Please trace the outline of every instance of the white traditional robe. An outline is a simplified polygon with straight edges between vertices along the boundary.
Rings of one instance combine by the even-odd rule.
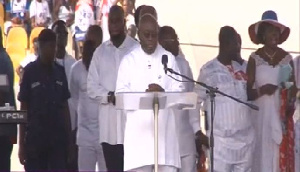
[[[101,143],[105,142],[113,145],[118,144],[123,144],[124,135],[125,117],[121,112],[116,110],[115,106],[107,101],[108,92],[115,91],[116,87],[116,83],[119,66],[121,61],[123,57],[127,54],[138,44],[132,37],[126,36],[124,42],[117,48],[113,45],[111,41],[109,40],[103,43],[95,50],[89,69],[87,80],[87,90],[89,97],[93,98],[98,100],[99,104],[99,121],[100,133],[99,142]]]
[[[90,98],[87,94],[87,78],[88,72],[81,59],[72,65],[70,77],[70,90],[72,103],[73,107],[78,107],[75,109],[78,116],[78,121],[77,126],[78,128],[77,133],[76,142],[79,147],[79,151],[78,155],[79,161],[79,170],[87,170],[87,165],[89,170],[95,170],[96,164],[97,164],[100,171],[106,170],[106,167],[102,147],[99,143],[98,108],[98,102]],[[87,162],[88,159],[91,162]]]
[[[181,83],[174,80],[166,75],[161,61],[164,54],[168,55],[168,67],[178,72],[178,67],[173,56],[159,45],[158,45],[154,53],[150,55],[146,54],[142,49],[141,46],[136,47],[133,51],[124,58],[121,63],[118,74],[117,85],[116,92],[145,92],[149,84],[154,83],[158,84],[168,92],[180,91],[184,88]],[[154,117],[153,110],[140,110],[136,111],[127,111],[124,144],[124,170],[128,170],[154,164]],[[158,157],[158,165],[167,165],[179,168],[180,166],[180,156],[177,136],[175,126],[175,117],[171,110],[160,110],[158,118]],[[181,79],[179,76],[175,78]]]
[[[179,136],[179,140],[180,152],[181,156],[192,155],[196,155],[195,138],[195,133],[200,130],[200,116],[199,111],[193,110],[185,110],[183,111],[179,110],[175,110],[175,117],[177,125],[177,129]],[[184,75],[192,79],[193,79],[193,77],[191,69],[188,62],[185,58],[180,55],[179,55],[175,58],[179,68],[179,72]],[[184,92],[193,92],[194,88],[194,83],[192,82],[184,82]],[[188,81],[185,79],[183,79],[183,81]]]
[[[215,163],[214,170],[227,172],[232,170],[235,171],[239,168],[243,171],[251,170],[252,156],[254,144],[254,132],[248,107],[226,97],[216,94],[215,100],[214,131],[214,161]],[[220,91],[239,99],[243,101],[247,101],[246,84],[245,80],[236,80],[229,71],[227,67],[220,63],[217,59],[213,59],[204,65],[201,69],[198,81],[213,87],[217,87]],[[209,119],[208,120],[210,125],[211,114],[210,107],[210,99],[206,93],[206,89],[197,85],[194,90],[198,93],[200,102],[205,102],[205,109],[207,110]],[[210,128],[207,135],[210,136]]]
[[[73,65],[71,70],[70,87],[70,91],[72,100],[72,104],[76,107],[76,111],[78,115],[78,120],[77,143],[80,146],[94,146],[99,145],[99,138],[98,115],[98,102],[95,100],[90,98],[87,94],[87,78],[88,72],[81,59]]]

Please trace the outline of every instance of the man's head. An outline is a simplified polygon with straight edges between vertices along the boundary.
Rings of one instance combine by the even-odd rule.
[[[140,11],[140,17],[144,15],[145,14],[149,14],[153,15],[156,20],[157,20],[157,14],[156,9],[152,6],[144,6]]]
[[[157,21],[155,17],[153,15],[146,13],[140,17],[138,34],[141,46],[145,53],[150,54],[154,53],[158,43],[158,34],[159,30]]]
[[[83,63],[86,67],[87,71],[88,70],[93,54],[95,50],[96,49],[95,42],[91,40],[88,40],[84,42],[83,46],[82,59]]]
[[[226,54],[226,56],[231,58],[231,60],[235,60],[233,59],[239,54],[240,48],[238,37],[238,35],[234,28],[229,26],[225,26],[220,29],[219,37],[219,41],[220,45],[219,44],[220,52],[221,53]]]
[[[160,28],[159,33],[159,41],[160,45],[168,51],[172,53],[175,57],[176,56],[179,54],[179,44],[178,37],[175,31],[172,27],[168,26],[164,26]]]
[[[134,18],[135,24],[137,27],[139,26],[140,14],[141,9],[147,5],[142,5],[140,6],[136,9],[136,10],[134,14]]]
[[[38,42],[39,46],[38,51],[39,49],[39,55],[43,63],[48,64],[52,64],[53,61],[54,63],[56,48],[56,38],[57,38],[55,33],[50,29],[46,29],[42,30],[38,37]]]
[[[133,11],[135,7],[135,0],[124,0],[123,3],[123,5],[122,6],[125,13],[125,16],[129,15],[127,14],[132,14]]]
[[[90,40],[94,42],[96,47],[98,47],[102,42],[103,37],[103,33],[101,27],[97,25],[91,25],[88,29],[87,34],[86,32],[85,39],[86,41]]]
[[[135,38],[135,37],[137,33],[137,29],[135,25],[132,24],[128,27],[127,34],[133,38]]]
[[[235,57],[234,55],[233,57],[232,61],[233,60],[237,62],[242,64],[244,60],[242,59],[241,54],[241,44],[242,42],[240,34],[237,33],[237,40],[238,46],[237,44],[238,48],[238,52]]]
[[[68,33],[67,29],[66,24],[65,22],[61,20],[57,20],[57,21],[53,23],[52,28],[52,29],[55,33],[58,41],[57,42],[57,47],[60,48],[65,48],[67,44],[68,34]]]
[[[109,33],[111,38],[116,37],[120,37],[120,36],[125,34],[125,23],[124,12],[122,8],[122,7],[115,5],[111,7],[109,13],[108,25],[109,29]]]

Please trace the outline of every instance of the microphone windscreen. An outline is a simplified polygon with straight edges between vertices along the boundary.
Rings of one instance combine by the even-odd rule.
[[[167,64],[168,62],[168,56],[166,55],[162,55],[162,64]]]

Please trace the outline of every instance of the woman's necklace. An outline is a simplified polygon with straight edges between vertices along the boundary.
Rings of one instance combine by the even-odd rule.
[[[277,49],[271,56],[270,54],[266,52],[265,48],[263,48],[265,55],[269,56],[268,57],[271,61],[272,63],[274,59],[274,55],[275,56],[277,52]]]

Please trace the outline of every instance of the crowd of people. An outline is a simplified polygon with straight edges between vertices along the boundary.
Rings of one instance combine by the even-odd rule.
[[[73,49],[75,52],[75,57],[77,60],[80,56],[82,51],[82,44],[88,28],[91,25],[97,24],[101,26],[103,30],[103,40],[105,41],[109,39],[109,35],[107,23],[108,12],[110,7],[117,4],[123,7],[125,13],[126,23],[126,29],[132,37],[136,37],[136,27],[134,23],[135,0],[3,0],[2,4],[5,10],[5,16],[1,16],[5,22],[2,29],[5,35],[8,35],[9,31],[12,27],[24,27],[29,37],[30,36],[31,30],[36,27],[40,27],[51,28],[51,25],[57,20],[61,20],[65,21],[68,28],[72,34],[73,42]]]
[[[300,109],[297,95],[300,80],[298,72],[300,57],[293,59],[288,52],[278,47],[288,39],[290,28],[277,21],[277,14],[273,11],[264,12],[261,20],[249,26],[249,35],[253,44],[262,44],[261,48],[251,54],[247,62],[241,56],[241,37],[232,25],[220,28],[219,37],[219,54],[201,68],[197,81],[202,82],[240,100],[257,105],[259,109],[253,110],[246,106],[220,94],[215,95],[215,103],[211,101],[206,89],[179,76],[165,72],[161,57],[167,54],[168,60],[167,67],[188,77],[194,78],[189,64],[180,48],[179,39],[175,29],[170,26],[159,26],[157,13],[154,7],[143,5],[134,10],[127,11],[127,7],[134,7],[134,1],[122,2],[123,7],[113,4],[107,10],[109,14],[100,20],[107,22],[109,38],[105,41],[105,28],[95,24],[89,25],[81,36],[82,52],[79,58],[72,57],[66,51],[69,22],[59,18],[51,25],[51,29],[44,29],[35,40],[35,57],[22,63],[17,70],[20,77],[20,91],[17,97],[21,104],[20,110],[27,110],[28,122],[19,126],[19,159],[26,171],[123,171],[152,172],[154,168],[154,110],[120,110],[116,108],[116,94],[126,92],[195,92],[198,96],[198,104],[194,110],[163,109],[159,111],[158,122],[158,172],[203,172],[209,170],[210,166],[206,167],[204,147],[209,148],[213,144],[214,150],[213,159],[215,172],[300,172]],[[10,171],[10,159],[12,144],[16,143],[17,127],[11,124],[0,124],[0,171]],[[12,64],[2,45],[2,36],[0,36],[0,74],[7,74],[11,88],[5,92],[0,90],[0,104],[9,103],[14,106],[13,75]],[[205,133],[200,126],[200,111],[206,112],[209,125],[213,113],[213,128],[214,140],[209,140],[211,125]],[[130,34],[137,32],[138,39]],[[211,102],[215,106],[211,112]],[[131,19],[133,23],[128,24]]]

